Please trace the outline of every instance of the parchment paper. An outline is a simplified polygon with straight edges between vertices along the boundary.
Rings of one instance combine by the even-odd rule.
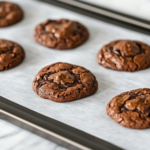
[[[123,127],[116,123],[106,115],[106,104],[116,95],[126,91],[139,88],[150,87],[150,68],[145,70],[139,71],[133,73],[129,72],[122,72],[106,69],[96,63],[96,54],[103,45],[113,40],[120,39],[140,40],[150,45],[150,36],[145,35],[110,24],[76,13],[44,3],[33,1],[18,0],[17,3],[23,8],[25,15],[24,20],[15,25],[5,28],[0,28],[0,38],[11,40],[16,42],[23,46],[26,53],[26,57],[22,64],[14,68],[7,71],[0,72],[0,95],[7,98],[12,101],[22,105],[35,111],[79,129],[97,137],[112,143],[125,149],[138,150],[142,150],[149,149],[150,145],[149,138],[150,140],[150,129],[142,130],[136,130]],[[99,87],[97,92],[94,95],[71,102],[65,103],[58,103],[48,100],[43,99],[36,95],[32,88],[32,82],[34,77],[41,68],[52,63],[58,62],[59,61],[66,62],[83,66],[92,71],[97,78]],[[66,18],[76,20],[84,24],[89,29],[90,37],[87,42],[75,49],[62,51],[46,48],[36,43],[33,38],[33,33],[35,26],[49,18],[55,19]]]

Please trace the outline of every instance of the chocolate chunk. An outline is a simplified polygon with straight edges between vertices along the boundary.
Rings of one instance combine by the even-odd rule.
[[[59,72],[52,74],[49,76],[49,79],[53,79],[54,82],[63,84],[68,83],[74,83],[74,79],[75,79],[74,75],[71,75],[69,71],[59,71]]]

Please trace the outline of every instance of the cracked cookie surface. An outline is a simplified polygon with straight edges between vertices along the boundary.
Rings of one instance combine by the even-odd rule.
[[[102,47],[102,49],[98,52],[97,57],[97,62],[104,67],[107,68],[115,70],[124,71],[129,71],[131,72],[144,69],[150,67],[150,46],[138,41],[122,40],[116,40],[118,41],[114,41]]]
[[[0,1],[0,27],[4,27],[9,26],[18,22],[23,18],[23,12],[20,7],[16,4],[8,2]]]
[[[7,70],[16,66],[20,64],[23,60],[25,56],[24,50],[23,50],[21,46],[13,42],[6,40],[0,39],[0,71]]]
[[[115,121],[121,125],[125,127],[137,129],[141,129],[150,128],[150,89],[146,88],[142,89],[133,90],[128,92],[125,92],[115,97],[108,103],[106,108],[107,114],[108,115]]]
[[[34,35],[35,40],[40,44],[50,48],[59,49],[63,50],[64,49],[71,49],[76,47],[80,45],[87,40],[88,36],[89,36],[88,31],[83,25],[77,22],[65,19],[60,19],[62,20],[48,20],[43,23],[40,24],[35,28]]]
[[[39,71],[34,80],[32,84],[32,87],[35,92],[41,97],[43,98],[52,100],[58,102],[67,102],[79,99],[95,93],[96,92],[98,88],[98,84],[96,79],[94,75],[88,70],[80,66],[78,66],[66,63],[59,62],[45,67]]]

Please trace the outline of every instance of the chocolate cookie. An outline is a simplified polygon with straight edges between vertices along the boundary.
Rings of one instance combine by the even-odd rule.
[[[66,63],[59,62],[51,65],[47,66],[40,70],[38,74],[36,75],[34,80],[32,84],[33,89],[39,96],[43,98],[52,100],[56,102],[67,102],[79,99],[89,95],[93,94],[97,91],[98,87],[98,84],[96,79],[94,75],[88,70],[82,67]]]
[[[61,49],[71,49],[76,47],[80,45],[85,41],[87,40],[88,36],[89,36],[88,31],[83,25],[77,22],[64,19],[60,19],[62,20],[48,20],[43,23],[39,24],[35,29],[34,36],[36,41],[42,45],[43,45],[50,48]]]
[[[97,62],[104,67],[107,68],[115,70],[124,71],[131,71],[131,72],[144,69],[150,67],[150,47],[147,45],[143,43],[138,41],[122,40],[116,40],[118,41],[114,41],[102,47],[102,49],[98,52],[97,57]]]
[[[113,98],[107,105],[106,110],[108,115],[114,120],[121,125],[125,127],[137,129],[141,129],[150,128],[150,89],[146,88],[142,89],[132,90],[133,91],[123,93]]]
[[[5,40],[0,39],[0,71],[7,70],[16,66],[20,64],[23,60],[25,56],[24,50],[23,50],[21,46],[13,42]]]
[[[8,2],[0,1],[0,27],[5,27],[16,23],[20,21],[23,17],[23,12],[20,7],[16,4]]]

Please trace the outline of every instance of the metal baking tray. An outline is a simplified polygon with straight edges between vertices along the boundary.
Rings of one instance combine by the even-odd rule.
[[[73,11],[89,16],[93,18],[94,18],[117,25],[123,27],[140,32],[145,34],[150,35],[150,21],[144,20],[140,18],[135,17],[118,12],[98,6],[95,5],[84,1],[85,2],[78,0],[43,0],[39,0],[41,1],[53,4],[70,10]]]
[[[95,149],[110,150],[114,149],[116,150],[120,150],[122,149],[112,144],[100,139],[88,134],[84,132],[67,125],[53,119],[40,114],[13,102],[0,96],[0,116],[3,116],[4,119],[14,124],[32,132],[43,137],[52,141],[69,149]],[[91,17],[94,18],[105,21],[110,23],[137,31],[146,34],[150,35],[150,22],[137,18],[116,12],[111,10],[96,6],[83,2],[71,0],[40,0],[47,3],[48,3],[74,11]]]

